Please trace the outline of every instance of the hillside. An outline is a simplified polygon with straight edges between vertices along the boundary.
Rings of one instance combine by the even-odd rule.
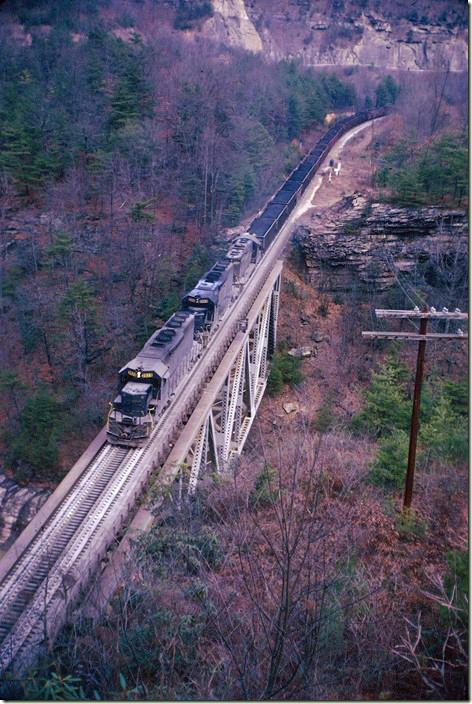
[[[466,699],[468,618],[467,403],[467,345],[436,342],[428,345],[413,512],[401,513],[416,346],[364,342],[360,332],[376,326],[375,307],[408,308],[417,304],[467,308],[468,109],[467,100],[467,7],[457,0],[382,3],[377,0],[14,0],[0,5],[0,305],[0,409],[6,421],[0,435],[0,530],[7,545],[101,429],[117,389],[117,371],[179,306],[181,297],[224,251],[233,234],[242,231],[333,119],[373,105],[389,106],[389,116],[350,140],[338,176],[324,177],[298,223],[284,268],[277,348],[268,387],[242,456],[223,477],[208,473],[194,502],[167,501],[157,514],[155,527],[132,547],[125,577],[111,604],[95,619],[78,609],[37,670],[18,685],[21,699],[270,699]]]
[[[415,700],[467,699],[467,665],[464,648],[467,631],[467,471],[465,458],[467,346],[436,343],[428,348],[425,423],[428,433],[422,435],[411,517],[401,516],[402,487],[397,475],[377,468],[388,432],[383,438],[360,428],[361,412],[375,401],[385,420],[402,425],[409,416],[416,349],[404,347],[396,358],[392,349],[363,342],[360,331],[371,328],[373,307],[394,303],[407,308],[419,282],[402,278],[383,294],[377,289],[362,293],[354,287],[333,291],[306,280],[306,267],[293,246],[284,270],[279,325],[279,352],[273,366],[292,348],[311,350],[285,384],[270,382],[271,392],[264,398],[244,452],[228,476],[207,476],[193,501],[180,503],[177,494],[157,512],[155,526],[134,544],[119,591],[101,616],[91,618],[89,609],[76,611],[73,625],[63,631],[50,659],[27,691],[36,695],[51,679],[51,673],[74,674],[73,692],[110,699],[265,699],[275,690],[279,700]],[[367,155],[373,146],[362,132],[343,154],[343,170],[334,182],[323,181],[301,223],[312,227],[319,211],[333,221],[345,198],[343,191],[356,185],[363,197],[375,203],[379,193],[372,189]],[[441,433],[433,410],[446,381],[456,396]],[[461,434],[452,456],[444,437]],[[376,136],[392,131],[387,122]],[[288,623],[278,625],[284,613]],[[147,498],[153,506],[153,490]]]

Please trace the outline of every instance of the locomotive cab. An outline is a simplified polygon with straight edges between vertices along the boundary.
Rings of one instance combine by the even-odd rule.
[[[182,308],[194,314],[195,318],[194,329],[195,333],[202,332],[208,327],[210,327],[214,319],[215,304],[212,298],[211,294],[194,289],[182,299]]]
[[[139,446],[149,435],[153,426],[152,407],[153,386],[149,384],[136,382],[127,382],[112,405],[108,419],[107,435],[109,442],[121,444],[125,443],[131,446]]]
[[[149,409],[149,405],[152,395],[152,386],[149,384],[142,384],[134,382],[128,382],[122,390],[121,395],[121,411],[125,419],[130,418],[141,418],[147,414]]]

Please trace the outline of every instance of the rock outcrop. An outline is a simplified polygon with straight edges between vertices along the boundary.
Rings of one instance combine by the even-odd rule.
[[[244,49],[255,53],[263,51],[263,42],[256,28],[248,16],[245,5],[244,0],[213,0],[213,15],[205,24],[205,33],[213,38],[217,37],[222,43]]]
[[[330,210],[313,214],[310,225],[300,225],[293,237],[299,244],[306,269],[306,278],[321,290],[346,291],[356,288],[381,291],[392,285],[399,273],[412,274],[420,262],[423,266],[430,262],[440,264],[453,257],[463,268],[467,266],[467,239],[468,223],[466,213],[462,210],[443,209],[439,207],[405,208],[379,203],[371,203],[364,197],[357,194],[342,200],[341,204]]]
[[[392,16],[391,7],[375,5],[367,0],[363,4],[363,8],[346,6],[334,17],[332,3],[321,3],[308,7],[305,3],[273,1],[269,5],[263,0],[212,0],[213,14],[198,32],[221,43],[255,52],[262,52],[274,60],[300,58],[305,65],[316,67],[327,66],[359,66],[416,71],[425,70],[443,70],[447,66],[450,72],[466,72],[468,68],[468,41],[466,27],[447,19],[447,11],[442,21],[432,14],[429,22],[413,13],[411,7],[404,9],[396,8],[396,14]]]
[[[21,487],[12,480],[0,473],[0,548],[5,549],[20,533],[25,528],[47,499],[51,493],[51,490],[43,488],[33,488]]]

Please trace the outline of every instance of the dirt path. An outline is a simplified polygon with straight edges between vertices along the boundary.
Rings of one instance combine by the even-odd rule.
[[[342,415],[348,415],[355,410],[359,402],[355,389],[359,368],[363,366],[366,352],[360,340],[352,341],[352,325],[343,306],[333,302],[333,297],[320,294],[286,261],[283,274],[284,285],[282,295],[278,334],[279,340],[286,340],[289,347],[313,346],[314,333],[322,333],[325,339],[318,347],[317,355],[303,360],[304,384],[299,388],[288,387],[277,397],[265,397],[260,412],[261,419],[269,420],[274,413],[289,426],[299,414],[295,413],[288,416],[283,409],[283,403],[294,401],[298,404],[302,415],[314,418],[329,394],[334,394],[335,404]],[[328,211],[345,197],[357,192],[366,195],[372,192],[371,150],[372,140],[382,131],[389,129],[388,117],[371,125],[358,127],[354,136],[342,138],[335,146],[310,187],[311,191],[307,206],[297,221],[297,225],[313,225],[315,217],[319,227],[319,214],[332,218],[334,213]],[[335,166],[341,160],[341,169],[337,177],[333,172],[331,183],[328,178],[330,158],[334,160]]]
[[[388,118],[382,118],[366,126],[361,124],[351,138],[348,134],[340,140],[331,151],[324,163],[312,186],[311,202],[313,208],[327,208],[332,206],[344,197],[358,191],[369,193],[372,189],[372,177],[371,144],[380,131],[388,130]],[[308,206],[300,220],[300,224],[309,224],[313,211]],[[341,167],[338,176],[329,166],[329,159],[333,159],[335,167],[341,161]],[[332,177],[330,183],[329,178],[329,171],[332,170]]]

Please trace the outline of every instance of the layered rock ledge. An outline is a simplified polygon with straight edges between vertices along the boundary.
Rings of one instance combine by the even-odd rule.
[[[359,194],[354,194],[332,208],[313,214],[309,225],[299,225],[293,239],[298,243],[306,270],[306,278],[320,290],[347,291],[355,287],[379,291],[384,290],[393,284],[399,273],[413,274],[419,264],[457,262],[462,268],[467,267],[468,245],[468,218],[464,210],[437,207],[411,208],[399,207],[381,203],[370,203],[368,199]]]

